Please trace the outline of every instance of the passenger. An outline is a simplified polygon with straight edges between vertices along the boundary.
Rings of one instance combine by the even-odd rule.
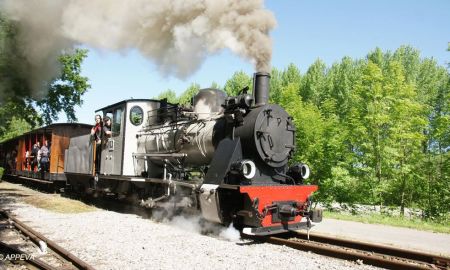
[[[95,124],[93,128],[91,130],[91,135],[93,138],[93,139],[98,145],[101,144],[102,126],[102,119],[100,115],[96,115],[95,118]]]
[[[111,120],[107,115],[105,118],[104,116],[103,134],[105,142],[106,144],[107,139],[111,137],[112,136],[111,125]]]
[[[17,158],[17,145],[16,147],[12,152],[13,169],[13,173],[16,174]]]
[[[13,164],[12,160],[11,153],[10,151],[7,151],[5,159],[6,159],[7,164],[6,173],[11,173],[13,168]]]
[[[41,171],[41,164],[40,160],[41,162],[42,152],[41,150],[42,146],[41,148],[39,143],[38,142],[39,149],[37,155],[37,171]]]
[[[100,170],[101,148],[102,128],[102,119],[100,115],[96,115],[95,118],[95,125],[91,130],[91,135],[93,139],[96,143],[95,155],[95,159],[94,163],[95,167],[95,172],[98,173],[100,172]]]
[[[25,170],[29,170],[30,160],[30,156],[31,154],[29,150],[26,150],[25,155]]]
[[[31,169],[33,172],[35,168],[38,164],[38,156],[40,148],[39,146],[39,142],[38,142],[33,145],[33,149],[32,149],[30,158],[31,160]]]
[[[41,148],[41,160],[40,158],[41,170],[42,178],[44,178],[44,174],[45,172],[49,172],[50,151],[49,147],[48,146],[48,140],[44,141],[44,145]]]

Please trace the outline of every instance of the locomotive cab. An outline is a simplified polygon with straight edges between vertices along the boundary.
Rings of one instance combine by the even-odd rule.
[[[100,109],[95,112],[100,112],[105,116],[109,116],[112,121],[111,129],[112,133],[111,137],[106,139],[103,143],[101,155],[100,175],[134,176],[142,174],[143,168],[143,163],[139,162],[135,163],[133,159],[133,153],[137,153],[137,144],[136,133],[146,125],[155,121],[145,113],[159,109],[160,101],[141,99],[135,99],[131,100],[126,100]]]

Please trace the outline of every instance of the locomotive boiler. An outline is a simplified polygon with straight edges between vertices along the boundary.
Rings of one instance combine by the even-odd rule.
[[[318,186],[302,184],[309,175],[309,167],[304,164],[289,164],[295,150],[295,128],[292,117],[279,105],[268,103],[270,76],[266,73],[255,73],[252,92],[248,94],[248,88],[244,89],[237,96],[229,97],[223,91],[215,89],[202,89],[193,99],[191,107],[185,107],[169,103],[165,100],[128,100],[103,108],[98,111],[112,119],[112,137],[103,139],[100,168],[93,168],[93,143],[88,135],[72,138],[66,154],[65,170],[68,186],[74,190],[92,193],[114,194],[121,198],[133,200],[147,207],[169,207],[198,209],[205,220],[225,224],[233,224],[247,233],[265,235],[284,231],[309,227],[311,221],[317,222],[321,220],[321,210],[311,210],[310,196]]]

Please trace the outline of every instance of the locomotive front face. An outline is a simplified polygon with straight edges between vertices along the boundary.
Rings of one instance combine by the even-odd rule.
[[[206,219],[217,222],[228,223],[232,222],[242,227],[246,227],[245,232],[252,234],[270,234],[287,230],[308,227],[310,223],[310,217],[314,217],[314,221],[319,221],[321,217],[321,211],[311,211],[309,197],[311,193],[317,190],[317,186],[310,186],[300,185],[302,179],[306,178],[309,173],[308,167],[303,164],[298,164],[288,168],[288,162],[292,156],[295,149],[295,127],[292,119],[286,111],[278,105],[267,104],[269,81],[269,74],[255,73],[253,95],[255,102],[250,106],[249,99],[246,93],[228,99],[225,105],[225,120],[231,133],[222,140],[218,145],[200,191],[200,202],[203,215]],[[306,217],[308,221],[301,223],[302,217]]]

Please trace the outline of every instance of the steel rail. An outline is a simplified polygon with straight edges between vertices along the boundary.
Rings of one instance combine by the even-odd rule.
[[[4,210],[0,210],[0,214],[3,215],[12,221],[12,224],[19,230],[30,238],[34,242],[39,245],[40,240],[45,242],[48,247],[65,259],[70,262],[76,267],[80,269],[90,270],[94,270],[94,268],[85,262],[80,259],[70,252],[63,248],[53,241],[47,238],[40,233],[34,230]]]
[[[429,254],[432,258],[423,253],[385,246],[336,238],[332,237],[317,235],[310,235],[310,240],[306,240],[307,234],[292,232],[276,236],[244,236],[251,239],[279,245],[284,245],[298,250],[309,251],[325,256],[354,261],[362,261],[364,264],[391,269],[407,270],[428,269],[449,269],[450,265],[450,258]]]
[[[54,267],[37,258],[32,258],[34,257],[30,255],[17,248],[12,246],[12,245],[4,243],[5,242],[0,241],[0,250],[7,254],[8,255],[14,254],[15,255],[24,255],[26,259],[24,260],[20,260],[19,264],[20,263],[23,263],[31,265],[39,269],[50,270],[57,270],[60,268]]]
[[[448,257],[441,256],[430,253],[413,250],[409,250],[401,248],[380,244],[370,243],[346,239],[339,238],[318,234],[314,234],[310,233],[309,238],[311,240],[323,243],[327,243],[340,246],[377,253],[408,259],[425,263],[437,265],[439,267],[450,268],[450,258]],[[308,234],[301,232],[291,232],[292,236],[297,238],[308,239]]]

